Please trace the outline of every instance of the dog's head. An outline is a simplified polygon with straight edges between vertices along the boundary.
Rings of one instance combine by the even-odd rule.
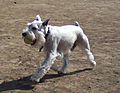
[[[45,39],[45,26],[47,26],[48,20],[47,20],[43,22],[42,23],[41,19],[39,15],[37,15],[34,21],[30,23],[28,23],[26,28],[23,30],[22,35],[23,38],[25,43],[28,44],[40,47],[44,45],[42,44],[44,44],[46,40]]]

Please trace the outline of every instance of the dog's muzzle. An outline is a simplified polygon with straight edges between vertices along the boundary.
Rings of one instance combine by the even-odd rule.
[[[27,35],[27,33],[25,32],[23,32],[22,35],[23,38],[25,43],[27,44],[34,45],[35,44],[37,40],[32,38],[31,36]]]

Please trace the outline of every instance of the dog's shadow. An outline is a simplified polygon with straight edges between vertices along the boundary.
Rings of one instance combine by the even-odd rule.
[[[32,76],[26,76],[28,77],[24,77],[20,79],[7,82],[2,82],[4,83],[0,84],[0,92],[11,90],[18,90],[16,89],[23,90],[32,90],[34,87],[34,85],[42,83],[44,83],[44,81],[39,83],[37,83],[30,81],[30,77]],[[72,72],[65,74],[46,74],[43,79],[46,80],[46,79],[50,79],[62,77],[67,75],[71,75],[75,74],[89,70],[93,70],[91,68],[87,68],[87,69],[80,70]]]

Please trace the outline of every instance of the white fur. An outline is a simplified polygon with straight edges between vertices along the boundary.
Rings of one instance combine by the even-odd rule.
[[[56,26],[46,25],[45,27],[41,26],[38,32],[37,30],[37,33],[34,33],[38,35],[38,37],[45,38],[45,34],[48,30],[49,28],[50,32],[46,40],[43,45],[45,54],[46,54],[45,60],[43,62],[40,66],[39,65],[36,71],[32,76],[31,79],[37,82],[39,82],[41,78],[45,75],[50,68],[54,69],[54,70],[62,73],[66,73],[66,69],[67,69],[69,63],[68,58],[70,52],[74,45],[79,46],[79,48],[81,44],[82,48],[85,52],[89,60],[92,65],[92,66],[96,66],[96,61],[95,63],[94,57],[90,49],[90,47],[88,39],[86,35],[85,35],[78,22],[76,22],[75,25]],[[51,66],[53,65],[55,60],[57,56],[61,56],[63,58],[64,62],[64,64],[60,71],[57,71],[59,70]],[[34,45],[38,44],[36,45],[43,46],[37,43]],[[39,39],[38,42],[41,42]],[[38,34],[41,33],[43,34]]]
[[[47,72],[51,67],[55,60],[57,56],[63,56],[64,62],[64,64],[60,71],[60,72],[65,73],[66,73],[66,68],[67,68],[69,63],[68,62],[68,55],[71,51],[71,49],[76,40],[77,40],[77,44],[78,46],[82,45],[83,49],[87,55],[89,60],[90,60],[91,63],[94,67],[96,64],[95,60],[94,62],[94,57],[91,51],[90,52],[90,47],[88,39],[86,35],[84,34],[82,29],[78,26],[71,25],[68,25],[60,27],[55,26],[47,26],[47,28],[49,27],[50,29],[50,33],[47,39],[47,41],[44,46],[44,50],[46,54],[46,57],[44,61],[41,66],[39,66],[36,72],[32,77],[32,80],[34,80],[38,82]]]

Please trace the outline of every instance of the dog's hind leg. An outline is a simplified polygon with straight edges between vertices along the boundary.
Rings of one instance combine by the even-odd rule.
[[[90,46],[89,41],[87,37],[83,32],[80,36],[81,38],[80,42],[81,40],[81,44],[83,49],[87,55],[87,56],[90,61],[92,66],[95,67],[96,66],[96,62],[95,61],[94,56],[91,51],[90,48]]]

